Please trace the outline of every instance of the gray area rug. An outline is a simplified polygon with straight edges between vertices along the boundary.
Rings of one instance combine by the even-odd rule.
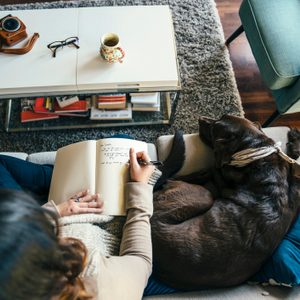
[[[200,115],[217,118],[225,114],[243,116],[243,111],[228,52],[224,44],[224,35],[214,0],[178,0],[174,1],[154,0],[150,1],[142,0],[89,0],[87,1],[78,1],[26,4],[20,5],[0,6],[0,10],[32,9],[86,6],[148,5],[162,4],[170,6],[173,16],[182,88],[178,103],[174,121],[172,125],[157,125],[120,128],[122,127],[111,128],[60,130],[33,132],[9,133],[4,132],[1,125],[0,140],[0,151],[20,151],[30,153],[34,152],[55,150],[65,145],[87,139],[98,139],[115,134],[129,134],[135,138],[149,142],[154,142],[158,136],[165,134],[173,134],[177,128],[186,133],[198,132],[198,119]],[[1,122],[4,125],[4,105],[0,106]]]

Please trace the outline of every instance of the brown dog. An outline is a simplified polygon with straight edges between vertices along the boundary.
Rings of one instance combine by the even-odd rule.
[[[293,221],[300,203],[300,179],[293,174],[294,166],[275,153],[254,161],[244,166],[230,166],[233,154],[245,149],[265,147],[274,145],[274,141],[266,136],[259,128],[247,119],[230,116],[224,116],[218,121],[202,118],[200,122],[200,138],[213,149],[215,157],[215,167],[210,171],[186,177],[186,180],[203,184],[193,184],[182,181],[168,181],[164,188],[156,192],[154,198],[154,214],[151,220],[154,257],[154,275],[163,282],[173,287],[183,289],[196,289],[202,287],[222,287],[235,285],[243,282],[259,270],[265,260],[269,257],[280,242]],[[295,157],[300,148],[299,139],[293,138],[288,147],[292,152],[288,154]]]

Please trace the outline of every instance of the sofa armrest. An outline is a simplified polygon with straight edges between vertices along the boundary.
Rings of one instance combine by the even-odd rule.
[[[175,176],[180,176],[189,174],[209,168],[213,165],[214,160],[212,150],[206,145],[202,142],[197,132],[192,134],[184,134],[184,139],[186,147],[186,158],[183,166],[180,170]],[[281,146],[283,151],[286,152],[287,135],[289,128],[284,126],[275,127],[263,128],[264,133],[271,138],[276,142],[280,141],[282,144]],[[157,151],[159,160],[164,161],[169,154],[172,146],[173,135],[165,135],[159,137],[156,142],[157,147]]]
[[[54,165],[56,155],[56,151],[50,151],[46,152],[41,152],[29,154],[27,158],[28,161],[39,164],[47,164]]]
[[[152,161],[153,160],[157,160],[157,150],[155,145],[151,143],[148,143],[148,153]]]
[[[23,152],[0,152],[0,155],[5,155],[10,156],[24,160],[26,160],[28,156],[28,154]]]
[[[210,168],[213,164],[213,154],[210,148],[202,142],[198,134],[194,133],[195,134],[186,134],[183,136],[184,138],[186,150],[186,158],[183,166],[177,174],[179,176],[185,175],[205,169]],[[170,152],[172,145],[173,139],[173,135],[165,135],[159,137],[156,142],[158,155],[159,160],[165,161]]]

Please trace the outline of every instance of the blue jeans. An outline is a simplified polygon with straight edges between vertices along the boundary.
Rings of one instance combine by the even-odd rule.
[[[4,188],[6,189],[23,190],[32,194],[37,201],[42,205],[47,202],[53,169],[53,165],[43,165],[37,164],[13,157],[4,155],[0,155],[0,189]],[[149,279],[147,287],[145,288],[144,295],[167,294],[176,292],[177,290],[169,287],[158,281],[151,275]]]
[[[4,155],[0,155],[0,188],[3,189],[23,190],[33,195],[34,197],[41,205],[47,202],[51,179],[52,175],[53,167],[52,165],[41,165],[33,163],[16,158]]]

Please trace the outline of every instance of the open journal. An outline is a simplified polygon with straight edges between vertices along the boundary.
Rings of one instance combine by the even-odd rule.
[[[91,194],[99,193],[104,202],[104,215],[126,215],[124,192],[125,184],[129,179],[129,167],[128,163],[129,157],[129,150],[131,146],[137,151],[147,151],[148,147],[146,142],[120,138],[107,138],[99,140],[88,140],[69,145],[61,148],[57,151],[50,189],[49,196],[49,200],[53,200],[55,203],[59,203],[70,198],[80,191],[88,188]]]

